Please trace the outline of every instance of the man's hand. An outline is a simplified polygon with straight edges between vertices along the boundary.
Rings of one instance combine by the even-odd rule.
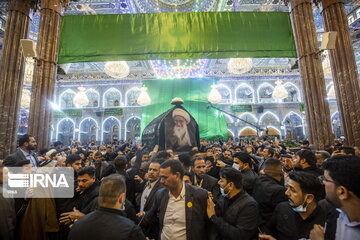
[[[259,234],[259,239],[262,240],[277,240],[275,238],[270,235],[263,234]]]
[[[145,215],[145,212],[140,212],[136,214],[137,217],[141,217]]]
[[[310,232],[310,239],[313,240],[322,240],[326,239],[324,237],[324,228],[320,225],[314,224],[313,228]]]
[[[59,220],[61,224],[62,223],[66,225],[70,224],[74,222],[74,220],[76,220],[80,218],[86,214],[84,214],[82,213],[74,207],[72,212],[61,213],[60,218]]]
[[[216,164],[216,166],[221,167],[221,168],[226,166],[226,165],[223,161],[219,160],[218,160]]]
[[[144,182],[143,181],[143,180],[139,175],[135,175],[134,178],[134,180],[139,182],[140,183]]]
[[[211,198],[212,197],[208,196],[207,205],[207,212],[208,218],[210,218],[215,215],[215,207],[214,203]]]

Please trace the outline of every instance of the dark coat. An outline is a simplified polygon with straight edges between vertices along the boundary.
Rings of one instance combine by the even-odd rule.
[[[68,236],[68,240],[76,240],[80,239],[93,240],[100,240],[98,239],[107,240],[144,240],[145,237],[140,228],[136,225],[130,220],[126,218],[120,210],[99,207],[96,211],[92,212],[78,220],[73,226]]]
[[[259,214],[258,213],[258,207],[256,201],[244,191],[242,191],[236,196],[236,200],[227,207],[229,199],[226,199],[222,196],[219,197],[216,206],[215,205],[216,216],[213,216],[211,219],[216,230],[216,237],[213,239],[222,240],[237,240],[239,239],[244,240],[257,239]]]
[[[322,208],[323,207],[318,206],[311,215],[307,219],[303,220],[299,214],[294,211],[291,207],[288,202],[282,202],[276,207],[272,217],[270,221],[265,225],[264,232],[274,237],[279,240],[297,240],[303,238],[308,239],[314,224],[318,224],[324,226],[325,220],[326,222],[327,211]]]
[[[15,152],[7,156],[4,160],[4,166],[13,166],[13,163],[21,161],[26,161],[27,159],[23,153],[20,149],[17,149]],[[32,153],[31,155],[33,156],[36,162],[36,166],[39,166],[39,162],[37,158],[36,154]]]
[[[272,214],[274,211],[276,206],[281,202],[288,201],[288,199],[285,193],[286,189],[280,182],[273,178],[269,176],[265,175],[259,175],[255,181],[252,196],[257,202],[259,206],[259,210],[261,219],[260,222],[260,226],[261,226],[271,219]]]
[[[211,192],[215,200],[220,195],[220,191],[217,179],[207,174],[205,174],[203,178],[202,186],[200,187],[210,192]],[[194,184],[194,180],[195,176],[192,177],[192,181]]]
[[[250,169],[244,169],[246,170],[242,170],[241,173],[243,178],[242,183],[243,181],[243,187],[246,192],[251,195],[252,193],[255,180],[257,177],[258,176],[254,170]]]
[[[94,182],[90,187],[85,190],[83,194],[79,195],[76,200],[76,206],[79,211],[85,213],[85,214],[90,212],[91,210],[92,202],[98,197],[99,193],[99,184],[98,182]]]
[[[208,238],[208,231],[207,226],[209,226],[209,222],[206,211],[207,207],[207,192],[203,189],[184,183],[185,189],[185,204],[186,224],[186,228],[187,240],[204,240]],[[152,207],[145,215],[143,220],[143,224],[146,225],[154,218],[158,216],[160,229],[159,233],[161,233],[163,227],[164,219],[169,198],[169,191],[167,188],[163,188],[157,191],[154,203]]]

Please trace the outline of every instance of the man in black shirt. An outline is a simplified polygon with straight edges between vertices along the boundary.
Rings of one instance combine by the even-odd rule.
[[[300,171],[300,172],[293,171],[289,174],[289,178],[286,194],[290,201],[280,203],[276,208],[271,219],[264,228],[264,233],[259,235],[260,239],[266,239],[270,240],[274,239],[283,240],[297,240],[303,238],[308,239],[311,230],[314,224],[324,225],[326,218],[327,211],[317,204],[320,199],[323,187],[317,177],[312,174]]]

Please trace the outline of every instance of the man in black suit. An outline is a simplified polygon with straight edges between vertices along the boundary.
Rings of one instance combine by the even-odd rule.
[[[6,157],[3,164],[6,166],[14,165],[15,162],[24,161],[29,160],[31,164],[33,167],[37,167],[39,164],[36,156],[33,152],[33,150],[35,150],[37,145],[36,141],[34,137],[28,134],[24,134],[26,135],[21,136],[18,141],[19,147],[16,152]]]
[[[158,215],[160,228],[160,235],[162,240],[168,240],[172,239],[183,240],[194,240],[207,239],[207,227],[209,223],[206,213],[207,201],[208,194],[205,190],[189,185],[183,182],[184,170],[179,160],[166,160],[160,167],[160,181],[165,187],[157,192],[155,201],[153,206],[145,215],[143,222],[144,225],[148,224],[150,220]]]
[[[201,157],[196,157],[192,162],[192,172],[194,173],[192,177],[192,181],[195,186],[202,188],[212,193],[214,199],[216,199],[220,194],[219,186],[218,184],[218,180],[215,178],[207,174],[205,169],[206,167],[205,160]]]
[[[103,239],[144,240],[145,237],[140,228],[134,224],[131,220],[127,219],[121,209],[125,203],[126,195],[126,186],[122,176],[114,174],[104,178],[100,188],[99,199],[99,208],[93,212],[76,221],[71,230],[68,238],[69,240],[76,239],[82,239],[93,240]]]

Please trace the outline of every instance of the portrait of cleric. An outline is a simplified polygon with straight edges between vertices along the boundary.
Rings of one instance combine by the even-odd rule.
[[[197,147],[196,128],[196,123],[194,119],[190,117],[189,113],[181,108],[174,108],[172,112],[165,118],[165,147],[170,148],[175,152],[191,151],[192,147]]]

